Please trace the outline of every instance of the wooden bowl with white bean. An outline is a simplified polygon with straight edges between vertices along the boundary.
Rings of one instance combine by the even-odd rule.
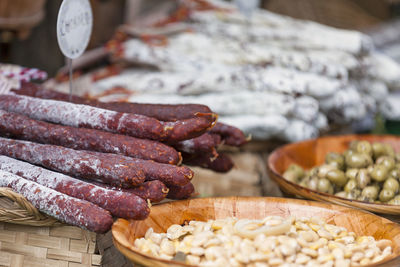
[[[329,136],[286,145],[279,148],[272,152],[268,159],[268,174],[280,187],[287,194],[313,200],[328,202],[363,209],[371,212],[396,216],[400,215],[400,194],[399,190],[400,180],[400,137],[387,135],[346,135],[342,136]],[[286,171],[295,166],[300,167],[308,176],[294,181]],[[340,157],[345,166],[337,167],[337,162],[329,162],[333,156]],[[370,154],[359,153],[356,148],[351,147],[360,142],[358,149],[364,149],[366,144]],[[392,156],[385,155],[374,155],[381,152],[382,147],[389,149]],[[344,180],[337,180],[338,176],[322,174],[329,169],[330,174],[346,174],[341,176]],[[389,161],[390,168],[383,166]],[[314,188],[312,182],[318,182]],[[351,177],[352,173],[358,177]],[[398,217],[393,219],[397,221]]]
[[[115,222],[112,228],[113,241],[118,250],[134,263],[146,266],[258,266],[400,266],[400,226],[382,217],[369,213],[337,205],[294,199],[262,197],[226,197],[224,198],[201,198],[165,203],[153,206],[149,217],[142,221],[119,219]]]

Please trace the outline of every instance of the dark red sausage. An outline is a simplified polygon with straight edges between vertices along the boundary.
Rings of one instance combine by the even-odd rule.
[[[192,170],[187,167],[183,166],[179,167],[173,165],[157,163],[150,164],[143,160],[136,159],[132,159],[136,165],[144,171],[146,177],[146,181],[158,180],[169,186],[173,185],[180,186],[184,185],[190,182],[194,175]]]
[[[89,230],[98,233],[105,233],[111,228],[113,221],[109,212],[90,202],[74,198],[38,184],[11,173],[0,170],[0,186],[5,187],[10,187],[13,191],[22,195],[40,211],[63,222]]]
[[[70,95],[52,90],[44,89],[39,85],[29,82],[21,82],[21,87],[18,89],[12,89],[11,91],[16,94],[40,98],[45,99],[49,99],[65,101],[70,101]],[[77,104],[81,104],[95,106],[98,101],[85,98],[73,95],[71,97],[71,102]]]
[[[218,134],[222,137],[222,141],[224,141],[226,145],[235,146],[239,146],[243,145],[248,142],[248,140],[242,131],[235,127],[222,123],[218,122],[211,130],[210,128],[210,133]]]
[[[199,154],[195,155],[183,154],[183,163],[188,164],[186,165],[198,166],[216,171],[217,172],[227,172],[232,169],[234,165],[232,161],[228,155],[221,153],[219,153],[217,157],[211,154]]]
[[[195,117],[199,113],[212,113],[209,107],[199,104],[180,104],[176,105],[170,104],[148,104],[144,103],[112,102],[97,102],[101,104],[97,105],[105,109],[113,110],[121,112],[139,114],[155,118],[162,121],[170,121],[183,120]]]
[[[142,169],[136,166],[132,166],[132,162],[126,160],[127,157],[118,155],[87,151],[83,151],[75,150],[58,146],[41,144],[24,141],[0,138],[0,154],[25,161],[34,164],[43,166],[49,169],[64,173],[70,175],[90,179],[98,179],[106,183],[124,187],[136,186],[142,184],[145,179],[145,175]]]
[[[222,139],[220,135],[217,134],[209,133],[213,138],[214,140],[215,147],[217,147],[222,143]]]
[[[179,167],[174,165],[159,163],[147,160],[136,159],[120,155],[88,151],[75,150],[58,146],[41,144],[24,141],[0,138],[0,154],[22,160],[73,176],[93,180],[98,180],[115,186],[128,188],[141,185],[146,180],[159,180],[167,185],[183,185],[189,182],[193,177],[193,172],[187,167]]]
[[[158,142],[150,140],[140,139],[128,136],[115,134],[98,130],[58,125],[35,120],[29,118],[25,116],[0,110],[0,136],[16,138],[40,143],[58,145],[75,149],[96,151],[106,153],[111,153],[120,154],[136,158],[152,160],[163,163],[176,164],[181,163],[181,156],[174,148]]]
[[[109,211],[113,216],[129,219],[141,220],[148,217],[150,210],[146,201],[140,197],[132,193],[106,189],[77,179],[36,166],[14,159],[4,156],[0,156],[0,170],[6,171],[12,173],[39,184],[78,199],[82,199],[97,205]]]
[[[143,199],[147,200],[147,199],[154,203],[162,201],[166,197],[169,190],[165,184],[158,180],[153,180],[155,181],[151,181],[145,182],[141,185],[137,187],[131,188],[122,188],[111,186],[107,184],[96,182],[91,182],[94,184],[98,186],[112,190],[127,192],[134,194],[142,198]]]
[[[128,168],[132,168],[140,170],[144,173],[146,181],[158,180],[168,186],[172,185],[181,186],[186,184],[190,182],[194,175],[193,171],[189,168],[185,166],[177,166],[173,165],[154,162],[153,161],[137,159],[113,154],[105,154],[108,159],[123,162]],[[90,152],[93,153],[98,153],[96,152]],[[131,188],[132,186],[127,187]]]
[[[197,104],[182,104],[178,105],[162,104],[147,104],[137,103],[115,102],[102,102],[95,100],[76,96],[72,96],[71,102],[78,104],[83,104],[124,113],[140,114],[146,116],[155,118],[162,121],[170,121],[181,120],[195,117],[196,113],[212,113],[208,106]],[[12,91],[17,94],[41,98],[44,99],[50,99],[66,101],[70,101],[69,94],[58,92],[51,90],[44,89],[37,85],[30,83],[23,82],[21,88],[22,89],[13,89]]]
[[[218,138],[216,138],[210,134],[206,133],[198,137],[192,139],[181,141],[172,145],[179,151],[180,151],[191,154],[209,153],[215,151],[215,148],[218,144]]]
[[[198,113],[213,113],[206,105],[192,104],[169,105],[167,104],[148,104],[136,103],[106,102],[108,103],[76,96],[72,96],[71,102],[78,104],[84,104],[125,113],[130,113],[139,114],[155,118],[162,121],[172,121],[193,118]],[[52,90],[42,89],[38,85],[23,82],[21,88],[11,90],[17,94],[31,96],[46,99],[51,99],[69,101],[69,95]],[[209,131],[222,136],[225,144],[233,146],[240,146],[248,142],[248,140],[241,130],[235,127],[221,123],[218,123]]]
[[[139,138],[163,141],[169,143],[175,143],[184,140],[194,138],[201,135],[214,126],[218,115],[211,113],[203,114],[199,114],[194,118],[172,122],[163,122],[156,119],[140,115],[128,113],[121,113],[117,112],[85,105],[79,105],[67,102],[51,100],[47,100],[24,96],[14,95],[0,95],[0,109],[28,116],[34,119],[46,121],[76,127],[81,127],[101,130],[128,135]]]
[[[186,199],[190,197],[191,197],[195,190],[193,184],[191,183],[189,183],[183,186],[171,186],[169,187],[169,191],[167,197],[167,198],[177,200],[182,199]]]

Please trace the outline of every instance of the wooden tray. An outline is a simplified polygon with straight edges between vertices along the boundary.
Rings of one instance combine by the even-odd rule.
[[[270,215],[286,216],[293,216],[320,217],[329,223],[345,227],[350,231],[354,231],[358,235],[371,235],[378,239],[390,239],[393,243],[393,256],[385,262],[379,266],[400,266],[400,226],[384,218],[369,213],[340,206],[309,201],[292,199],[261,197],[228,197],[226,198],[203,198],[171,202],[153,206],[149,218],[143,221],[128,221],[124,219],[117,219],[112,228],[113,239],[115,246],[128,258],[133,262],[148,266],[160,267],[175,266],[191,266],[183,263],[158,259],[138,252],[133,245],[135,239],[144,236],[148,228],[152,227],[155,232],[165,232],[171,224],[182,224],[188,220],[205,220],[230,217],[260,219]]]
[[[356,200],[351,200],[320,192],[306,188],[286,180],[281,176],[290,164],[295,163],[307,169],[309,169],[324,162],[325,155],[329,152],[344,152],[348,147],[350,142],[354,140],[366,140],[372,142],[382,142],[387,143],[393,146],[397,153],[400,151],[400,137],[385,135],[345,135],[343,136],[329,136],[291,144],[289,144],[275,150],[268,158],[268,174],[280,187],[283,191],[291,195],[303,197],[304,198],[327,202],[354,207],[378,213],[393,215],[400,215],[400,205],[377,204],[364,202]]]

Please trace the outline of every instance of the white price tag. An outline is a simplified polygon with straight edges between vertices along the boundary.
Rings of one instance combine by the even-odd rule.
[[[67,57],[73,59],[79,57],[83,53],[87,46],[92,32],[93,17],[90,4],[88,0],[64,0],[61,5],[58,15],[57,26],[57,37],[60,48],[63,54]]]

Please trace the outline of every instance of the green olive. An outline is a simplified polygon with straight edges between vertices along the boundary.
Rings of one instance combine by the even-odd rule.
[[[395,152],[393,148],[390,144],[383,144],[385,152],[386,155],[391,157],[395,157]]]
[[[360,169],[356,169],[352,168],[353,169],[347,169],[345,174],[348,179],[356,179],[357,174],[359,170]]]
[[[400,195],[396,195],[395,197],[388,202],[388,204],[396,205],[400,205]]]
[[[353,151],[357,151],[357,146],[360,141],[356,140],[354,140],[350,142],[349,145],[349,149]]]
[[[354,180],[349,180],[344,187],[344,191],[347,193],[348,193],[357,188],[357,182]]]
[[[361,194],[365,199],[369,201],[370,200],[376,200],[378,197],[379,192],[377,188],[374,186],[368,186],[363,189]]]
[[[301,173],[301,176],[305,175],[304,174],[304,169],[298,165],[296,164],[290,164],[288,168],[286,169],[289,170],[295,171]]]
[[[356,179],[358,186],[360,189],[364,189],[371,181],[371,179],[367,169],[360,169],[356,177]]]
[[[398,180],[400,179],[400,169],[396,168],[393,168],[389,173],[388,175],[390,175],[388,176],[394,178]]]
[[[335,191],[334,187],[333,186],[329,187],[329,188],[327,193],[333,195]]]
[[[334,166],[325,164],[323,165],[321,165],[318,169],[317,175],[321,178],[325,178],[328,172],[332,170],[336,170],[336,168]]]
[[[287,180],[294,183],[297,183],[300,177],[297,172],[296,172],[292,170],[288,170],[284,172],[282,176]]]
[[[347,193],[345,191],[341,191],[337,193],[334,195],[342,198],[346,198],[347,197]]]
[[[283,174],[283,176],[285,179],[294,183],[297,183],[305,174],[304,169],[299,166],[295,164],[291,164]]]
[[[364,168],[372,164],[372,159],[369,155],[365,154],[355,153],[351,155],[347,155],[345,159],[346,165],[351,168]]]
[[[353,150],[348,149],[348,150],[345,151],[344,150],[343,155],[345,159],[346,157],[355,153]]]
[[[380,192],[382,188],[382,183],[374,182],[372,183],[368,186],[372,186],[375,187],[378,192]]]
[[[357,199],[360,195],[361,197],[361,190],[356,188],[352,190],[353,191],[348,192],[346,197],[350,199]]]
[[[383,155],[385,155],[385,148],[383,144],[381,143],[377,143],[377,142],[372,144],[373,155],[375,159]]]
[[[383,189],[385,189],[393,191],[395,193],[397,193],[399,190],[400,185],[398,181],[394,178],[390,177],[384,182],[383,187]]]
[[[337,169],[344,170],[345,168],[344,160],[342,164],[340,161],[331,161],[328,165],[335,167]]]
[[[324,193],[328,193],[330,188],[332,188],[333,190],[333,188],[329,180],[325,178],[320,178],[322,179],[319,179],[317,186],[317,190]]]
[[[356,146],[354,150],[359,153],[366,154],[370,155],[371,157],[373,154],[373,152],[371,144],[367,141],[360,141],[356,143]]]
[[[309,176],[312,176],[317,175],[318,171],[318,167],[316,166],[312,168],[309,170]]]
[[[326,175],[326,178],[334,184],[338,186],[343,186],[347,183],[348,179],[345,175],[343,171],[337,169],[329,171]]]
[[[395,161],[393,157],[387,156],[381,156],[376,160],[376,164],[382,165],[386,167],[389,170],[393,169],[395,165]]]
[[[367,167],[367,170],[370,175],[374,169],[374,165],[371,165]]]
[[[387,204],[394,205],[400,205],[400,199],[393,198],[392,200],[391,198],[391,200],[387,202]]]
[[[388,171],[386,167],[382,165],[375,165],[374,168],[370,174],[371,178],[376,181],[380,182],[384,181],[387,177]]]
[[[308,180],[306,179],[305,179],[301,180],[301,182],[299,184],[300,186],[305,187],[307,188],[308,186]]]
[[[395,194],[392,190],[384,189],[380,192],[379,196],[379,200],[383,202],[386,202],[392,199],[393,197],[394,199]]]
[[[400,152],[397,152],[395,155],[395,159],[397,163],[400,162]]]
[[[329,152],[325,157],[325,162],[330,165],[332,165],[339,169],[343,169],[344,167],[344,158],[343,156],[339,154],[334,152]]]
[[[319,178],[316,176],[312,176],[308,182],[307,187],[308,188],[312,190],[317,190],[318,182]]]

